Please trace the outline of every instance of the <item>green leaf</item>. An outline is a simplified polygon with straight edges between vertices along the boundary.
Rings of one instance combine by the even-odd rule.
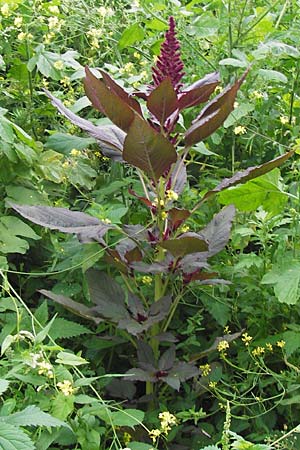
[[[196,35],[198,40],[200,38],[205,38],[216,35],[218,31],[220,23],[218,18],[210,11],[205,11],[205,13],[199,16],[196,16],[196,20],[194,20],[193,24],[187,28],[187,33],[190,35]]]
[[[289,357],[296,351],[300,349],[300,337],[299,328],[297,331],[293,331],[289,330],[283,333],[282,337],[286,344],[285,343],[284,349],[286,356]]]
[[[12,425],[21,426],[35,426],[58,427],[62,426],[66,427],[70,427],[66,423],[54,417],[49,414],[44,412],[38,407],[34,405],[30,405],[23,410],[15,413],[8,416],[0,417],[0,419]]]
[[[152,450],[153,448],[153,446],[149,444],[142,443],[134,441],[131,441],[129,444],[131,450]]]
[[[42,343],[44,340],[49,334],[49,332],[56,318],[55,315],[48,324],[36,335],[35,339],[35,343],[38,344]]]
[[[84,138],[64,133],[57,132],[51,135],[47,140],[45,147],[52,149],[56,151],[64,154],[68,154],[73,149],[82,150],[86,148],[97,141],[93,138]]]
[[[34,450],[35,448],[34,444],[27,434],[22,430],[14,426],[7,423],[0,423],[0,450]]]
[[[82,325],[78,323],[74,322],[61,318],[56,318],[55,322],[53,324],[49,333],[52,338],[52,339],[56,340],[57,339],[64,339],[77,336],[84,334],[86,334],[93,333],[89,329]]]
[[[70,395],[71,396],[65,396],[65,395],[61,393],[57,393],[57,394],[52,400],[51,405],[52,403],[52,408],[51,412],[54,417],[63,421],[67,419],[67,418],[72,412],[74,408],[74,396]]]
[[[237,122],[242,118],[246,116],[255,109],[254,105],[249,103],[243,103],[233,110],[223,124],[224,128],[227,128],[233,125]]]
[[[235,58],[226,58],[219,61],[219,64],[222,66],[226,66],[237,67],[246,68],[249,64],[248,62],[244,60],[240,60]]]
[[[298,292],[300,279],[300,261],[285,261],[280,265],[274,265],[271,271],[264,275],[261,281],[262,284],[269,284],[273,285],[275,295],[280,303],[292,304],[296,304],[299,298]]]
[[[37,240],[41,238],[32,230],[32,228],[16,217],[10,216],[5,216],[0,219],[0,234],[1,252],[8,254],[9,253],[20,253],[24,254],[29,247],[28,242],[16,236],[26,237]]]
[[[118,44],[120,49],[123,49],[132,45],[137,42],[142,42],[145,36],[145,33],[143,29],[139,24],[140,23],[136,23],[125,29],[125,30],[122,34]]]
[[[9,385],[9,381],[4,379],[0,379],[0,395],[1,395],[8,389]]]
[[[258,71],[258,75],[267,81],[271,81],[281,83],[286,83],[288,82],[288,78],[282,73],[278,71],[266,69],[259,69]]]
[[[124,160],[133,165],[146,172],[148,175],[156,180],[169,168],[171,164],[176,162],[177,158],[177,154],[175,149],[169,140],[161,134],[156,131],[145,121],[139,117],[136,116],[128,131],[124,144],[123,156]]]
[[[81,365],[88,364],[88,361],[87,361],[83,358],[72,353],[62,351],[57,354],[57,356],[56,363],[65,365],[76,366],[76,367]]]
[[[144,412],[140,410],[134,409],[125,409],[125,410],[114,412],[111,415],[112,421],[115,426],[124,426],[133,427],[141,424],[144,418]]]
[[[243,185],[229,189],[220,193],[219,198],[220,203],[225,205],[234,204],[240,211],[255,211],[260,206],[266,211],[276,214],[281,212],[285,205],[288,199],[288,195],[283,190],[280,181],[280,172],[277,168],[272,171],[262,176],[250,181]]]
[[[23,186],[6,185],[6,189],[7,197],[5,200],[6,204],[8,204],[11,202],[20,204],[33,205],[42,205],[47,204],[46,198],[41,193],[36,190],[27,188]]]

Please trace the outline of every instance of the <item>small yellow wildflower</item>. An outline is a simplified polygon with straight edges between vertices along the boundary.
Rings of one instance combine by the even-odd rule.
[[[253,339],[254,338],[247,333],[243,333],[242,336],[242,341],[244,342],[245,346],[249,346],[250,343]]]
[[[146,285],[150,285],[152,283],[152,279],[151,276],[143,276],[141,279],[142,283]]]
[[[161,430],[157,429],[153,429],[149,432],[149,436],[152,440],[154,445],[156,442],[158,437],[162,434]]]
[[[158,203],[158,198],[156,198],[158,197],[154,198],[153,202],[153,206],[158,206],[158,204],[162,207],[166,206],[165,205],[165,204],[164,200],[161,199]]]
[[[254,91],[253,91],[251,95],[254,99],[259,99],[257,100],[264,98],[264,97],[263,93],[260,92],[256,90]]]
[[[237,135],[241,135],[246,133],[246,128],[243,126],[238,126],[234,128],[234,134]]]
[[[217,386],[217,382],[216,382],[210,381],[212,382],[209,382],[208,386],[212,389],[213,389]]]
[[[91,27],[87,33],[88,36],[92,38],[100,37],[102,35],[102,31],[103,30],[99,29],[92,27],[92,29]]]
[[[127,432],[124,432],[123,436],[124,444],[127,445],[128,445],[132,438],[131,434]]]
[[[59,60],[55,61],[53,65],[56,68],[54,69],[61,70],[64,68],[64,62],[62,60]]]
[[[71,82],[69,77],[65,76],[66,77],[63,77],[60,81],[61,84],[65,87],[66,87],[70,86]]]
[[[203,376],[208,376],[211,371],[211,366],[207,363],[208,364],[200,365],[199,367],[201,371]]]
[[[66,169],[67,167],[68,169],[70,165],[69,161],[65,161],[62,165],[62,167]]]
[[[14,25],[18,28],[20,28],[21,27],[23,22],[23,18],[20,16],[16,17],[15,17],[14,21]]]
[[[171,190],[167,190],[166,193],[166,195],[169,200],[173,200],[174,201],[178,200],[178,195],[175,191]]]
[[[37,363],[38,370],[38,374],[41,375],[45,375],[49,378],[53,378],[53,366],[49,363],[46,361],[42,361]]]
[[[257,347],[252,350],[253,357],[254,356],[262,356],[265,352],[265,348],[260,346]]]
[[[55,33],[54,32],[51,32],[47,33],[44,37],[44,43],[46,44],[50,44],[51,40],[55,37]]]
[[[182,233],[184,233],[190,230],[190,227],[187,225],[183,225],[180,230],[181,230]]]
[[[268,351],[269,350],[271,353],[273,351],[273,347],[271,343],[266,343],[266,347]]]
[[[56,14],[56,15],[60,14],[60,11],[58,6],[56,5],[50,5],[48,9],[49,9],[49,12],[53,13],[51,14]]]
[[[134,52],[133,55],[136,59],[140,59],[141,57],[140,53],[136,52]]]
[[[223,329],[224,334],[230,334],[231,332],[228,325],[227,324],[224,328],[224,331]]]
[[[134,68],[134,64],[131,62],[129,62],[125,64],[123,70],[125,71],[123,72],[130,73],[132,72]]]
[[[284,125],[288,124],[289,122],[289,118],[286,116],[280,116],[280,122]]]
[[[106,224],[111,224],[111,220],[107,218],[103,219],[102,218],[102,222]]]
[[[8,3],[4,3],[2,7],[0,8],[1,14],[5,17],[9,17],[11,13],[10,10],[9,5]]]
[[[229,343],[225,340],[221,340],[223,341],[220,341],[217,347],[217,349],[219,352],[223,352],[225,350],[229,348]]]
[[[164,221],[166,219],[168,215],[167,212],[163,211],[161,213],[161,217]]]
[[[80,151],[74,148],[73,148],[70,153],[70,155],[76,157],[80,155],[81,153]]]
[[[239,104],[236,100],[234,103],[234,109],[236,109],[239,105]]]
[[[76,389],[72,386],[72,382],[68,380],[65,380],[62,382],[57,383],[57,386],[64,395],[67,396],[72,395],[75,391]]]
[[[54,16],[53,17],[49,17],[48,20],[48,26],[50,30],[54,29],[58,29],[59,27],[59,21],[58,17]]]
[[[279,340],[281,341],[277,341],[276,344],[279,348],[283,348],[285,346],[286,342],[283,340]]]
[[[99,43],[97,39],[98,38],[93,38],[91,41],[91,48],[95,49],[99,49]]]

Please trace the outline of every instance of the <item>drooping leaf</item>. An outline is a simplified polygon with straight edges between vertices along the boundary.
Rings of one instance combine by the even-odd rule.
[[[191,127],[185,132],[185,142],[186,146],[190,146],[201,141],[209,136],[220,127],[234,108],[234,104],[236,97],[238,91],[248,72],[247,70],[243,76],[232,85],[228,87],[211,101],[210,101],[193,122]]]
[[[94,241],[102,242],[103,237],[109,229],[114,228],[114,225],[102,222],[96,218],[81,212],[75,211],[71,211],[65,208],[61,208],[42,206],[23,206],[14,204],[10,204],[13,208],[24,217],[39,225],[66,233],[76,234],[81,242],[90,242]]]
[[[182,257],[191,253],[204,252],[208,250],[208,244],[205,239],[200,235],[196,233],[189,232],[183,234],[178,238],[166,240],[159,243],[159,245],[169,251],[173,256],[178,257]]]
[[[206,102],[214,91],[220,81],[220,76],[218,72],[213,72],[215,73],[208,74],[202,79],[197,81],[191,85],[184,88],[179,95],[178,104],[180,110],[200,104]]]
[[[57,355],[56,363],[65,365],[70,366],[78,366],[86,364],[88,364],[88,361],[81,357],[72,353],[63,351],[59,351]]]
[[[177,103],[177,96],[172,84],[170,77],[167,77],[152,91],[148,98],[147,102],[147,106],[150,112],[156,117],[162,126],[168,117],[174,112],[175,112],[178,106]]]
[[[11,253],[25,253],[29,246],[28,242],[22,238],[27,237],[31,239],[37,240],[41,238],[34,231],[34,230],[21,220],[19,218],[11,216],[5,216],[0,219],[0,244],[1,252],[6,254]]]
[[[273,285],[275,295],[280,303],[292,304],[296,304],[299,299],[299,294],[298,294],[300,279],[300,261],[287,261],[273,266],[272,270],[264,275],[261,281],[262,284],[269,284]]]
[[[248,181],[263,175],[277,167],[281,165],[294,154],[295,150],[290,150],[290,151],[271,160],[266,163],[256,166],[250,167],[245,170],[238,172],[232,177],[223,179],[221,183],[211,190],[206,193],[203,199],[203,201],[207,199],[213,195],[226,189],[237,184],[244,183]]]
[[[144,38],[145,34],[145,33],[143,29],[139,23],[135,23],[130,26],[126,28],[122,34],[118,44],[121,50],[122,49],[129,47],[138,42],[142,42]]]
[[[114,411],[111,415],[112,423],[116,426],[121,426],[121,427],[125,426],[133,428],[141,424],[144,418],[145,413],[143,411],[135,409],[126,409],[115,412]]]
[[[102,81],[92,74],[88,67],[86,67],[86,76],[84,80],[85,91],[93,106],[105,115],[118,127],[124,131],[127,132],[135,116],[134,110],[121,98]]]
[[[177,160],[177,154],[174,147],[169,140],[155,130],[145,121],[138,116],[136,116],[131,125],[124,143],[123,158],[127,162],[144,171],[152,178],[156,180]]]
[[[7,423],[0,422],[0,450],[35,450],[35,445],[29,437],[24,431],[17,427]]]
[[[235,214],[235,208],[233,205],[229,205],[214,216],[212,220],[205,228],[199,232],[208,243],[208,255],[212,256],[218,253],[224,249],[229,240],[232,222],[234,218]]]

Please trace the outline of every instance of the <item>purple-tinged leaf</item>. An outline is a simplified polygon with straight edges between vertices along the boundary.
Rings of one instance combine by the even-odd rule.
[[[109,229],[115,228],[114,225],[104,223],[96,218],[81,212],[71,211],[65,208],[58,208],[54,207],[21,205],[11,204],[12,207],[25,218],[39,225],[66,233],[72,233],[77,235],[80,241],[84,243],[89,242],[96,241],[103,243],[103,237]]]
[[[178,195],[182,193],[187,182],[187,173],[186,166],[183,161],[179,158],[174,166],[172,166],[171,171],[171,190],[172,190],[178,194]]]
[[[172,231],[176,231],[179,226],[190,216],[190,211],[189,211],[185,209],[172,208],[172,209],[168,211],[168,218],[170,226],[172,230]]]
[[[224,341],[231,342],[240,337],[244,330],[242,330],[242,331],[231,334],[227,334],[223,336],[215,338],[215,339],[212,345],[207,349],[200,353],[194,355],[190,358],[190,362],[194,362],[206,356],[213,351],[217,350],[218,344],[222,341]]]
[[[229,241],[232,223],[235,216],[236,211],[234,205],[230,205],[227,207],[222,209],[220,212],[215,215],[211,221],[205,228],[200,231],[201,235],[205,238],[208,243],[208,251],[209,257],[214,255],[218,253],[223,250],[228,242]]]
[[[198,116],[193,122],[191,127],[185,132],[185,142],[186,146],[191,146],[201,141],[209,136],[220,127],[234,108],[234,104],[236,97],[238,91],[248,72],[247,70],[240,79],[236,81],[234,85],[228,87],[205,106]]]
[[[216,285],[220,284],[227,285],[231,285],[232,283],[231,281],[219,278],[213,279],[212,277],[211,279],[203,280],[196,284],[207,285]]]
[[[202,269],[206,268],[206,269],[210,268],[208,262],[207,264],[208,252],[198,252],[200,253],[195,253],[189,254],[182,258],[182,259],[179,264],[180,269],[186,274],[194,273],[197,269]]]
[[[156,335],[153,337],[161,342],[167,342],[174,343],[178,342],[179,339],[175,337],[172,333],[168,332],[163,332]]]
[[[109,118],[113,123],[124,131],[127,132],[136,114],[134,110],[121,98],[106,86],[104,82],[95,77],[90,70],[86,66],[86,76],[84,80],[85,91],[93,106]]]
[[[176,390],[177,391],[179,391],[180,387],[180,381],[177,375],[177,374],[169,374],[163,378],[163,381],[167,384],[172,388]]]
[[[246,170],[240,171],[233,175],[233,177],[223,179],[222,182],[213,189],[207,192],[203,198],[202,202],[207,199],[213,195],[235,185],[243,183],[258,177],[265,174],[269,172],[275,168],[281,165],[294,154],[294,150],[290,150],[290,151],[272,160],[260,165],[247,168]]]
[[[136,115],[136,116],[131,125],[124,143],[123,159],[134,166],[146,172],[148,176],[156,180],[177,160],[177,154],[175,149],[169,140],[155,130],[145,121]]]
[[[114,125],[110,125],[96,126],[89,121],[80,117],[64,106],[64,105],[60,100],[56,98],[48,91],[44,90],[45,94],[51,99],[51,103],[57,108],[57,110],[74,124],[96,139],[104,155],[118,161],[122,161],[122,154],[124,142],[126,135],[122,130]]]
[[[139,368],[132,368],[125,373],[126,377],[123,379],[128,380],[136,381],[151,382],[156,382],[158,381],[155,377],[153,373],[150,372],[150,373],[146,371]]]
[[[199,375],[199,369],[191,364],[190,363],[182,362],[177,362],[174,366],[170,372],[170,375],[177,375],[180,381],[186,381],[186,380],[196,376]]]
[[[137,350],[137,354],[139,365],[144,364],[146,364],[155,367],[155,359],[153,350],[151,346],[145,342],[143,341],[138,341]]]
[[[174,257],[182,257],[188,254],[200,252],[206,252],[208,249],[208,245],[205,239],[203,239],[201,235],[194,233],[191,232],[187,233],[183,233],[180,237],[160,242],[159,245],[163,248],[167,249]]]
[[[176,355],[176,353],[175,346],[173,345],[163,353],[159,360],[158,365],[158,369],[162,371],[169,371],[173,367]]]
[[[156,274],[163,273],[167,273],[169,270],[169,261],[158,262],[150,264],[140,261],[142,262],[134,262],[130,264],[130,267],[134,270],[139,271],[137,272],[148,273]]]
[[[203,273],[201,269],[199,269],[195,271],[190,273],[184,273],[184,281],[185,283],[189,283],[193,281],[206,281],[212,279],[213,279],[218,275],[216,272],[210,273],[204,272]]]
[[[129,238],[131,238],[137,241],[148,241],[148,230],[143,226],[138,224],[136,225],[123,225],[123,230]]]
[[[128,301],[128,308],[133,317],[137,320],[139,320],[139,316],[141,316],[141,320],[147,320],[148,316],[144,308],[142,303],[137,296],[134,295],[129,293],[127,303]]]
[[[133,262],[134,261],[141,261],[143,256],[143,255],[141,251],[137,246],[137,245],[132,239],[128,238],[129,239],[124,239],[117,244],[115,248],[118,253],[123,261],[129,263]]]
[[[143,203],[149,208],[153,208],[153,205],[151,201],[145,197],[140,196],[135,192],[131,189],[128,189],[129,193],[138,199]]]
[[[84,305],[74,301],[70,298],[62,295],[56,294],[50,291],[42,289],[38,291],[46,297],[50,298],[52,300],[61,305],[73,313],[77,315],[93,322],[98,325],[102,319],[96,316],[94,312],[91,309]]]
[[[157,118],[161,125],[164,125],[166,120],[170,115],[176,111],[178,107],[177,102],[177,96],[172,84],[170,77],[167,77],[152,91],[148,98],[147,103],[147,107],[150,112]]]
[[[100,70],[103,80],[106,86],[120,98],[127,103],[128,106],[134,110],[140,115],[142,116],[142,111],[140,105],[137,100],[136,100],[131,96],[117,83],[112,79],[108,73],[102,70]]]
[[[201,103],[207,102],[210,96],[214,91],[220,81],[220,77],[218,72],[213,72],[215,73],[208,74],[202,79],[197,81],[191,85],[183,89],[179,95],[178,102],[179,108],[180,110],[194,106],[196,106]]]
[[[166,317],[170,309],[170,308],[172,301],[171,296],[164,296],[150,306],[149,315],[151,317],[158,317],[160,321],[161,320]]]

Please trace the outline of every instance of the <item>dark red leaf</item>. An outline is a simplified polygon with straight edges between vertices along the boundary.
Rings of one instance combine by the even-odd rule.
[[[175,239],[170,239],[159,243],[160,247],[167,249],[173,256],[178,257],[182,257],[189,254],[193,253],[202,252],[206,252],[208,249],[208,245],[205,239],[204,239],[199,235],[195,233],[186,233]]]
[[[209,224],[203,229],[200,232],[208,243],[208,257],[212,256],[218,253],[224,249],[229,240],[232,223],[235,216],[235,209],[234,205],[229,205],[228,207],[224,208],[217,214],[213,218]]]
[[[151,208],[153,207],[152,202],[145,197],[140,196],[137,194],[131,189],[128,190],[130,194],[137,198],[148,207]]]
[[[92,105],[105,115],[116,125],[124,131],[127,132],[134,119],[136,113],[127,103],[114,92],[106,86],[104,82],[95,77],[87,66],[86,69],[86,76],[84,80],[84,85],[86,94],[92,103]]]
[[[168,215],[169,223],[172,229],[172,231],[175,231],[190,215],[190,211],[189,211],[185,209],[172,208],[172,209],[168,211]]]
[[[185,134],[185,142],[186,146],[191,146],[201,141],[209,136],[220,127],[234,108],[234,104],[236,97],[238,91],[248,72],[247,70],[242,77],[233,85],[228,87],[211,101],[206,106],[200,113],[198,117],[194,120],[192,125]]]
[[[150,112],[157,118],[161,125],[163,125],[168,117],[174,112],[175,112],[178,106],[177,103],[177,96],[172,84],[170,77],[167,77],[152,91],[148,98],[147,102],[147,106]]]
[[[205,76],[203,79],[197,81],[190,86],[186,88],[179,94],[178,105],[180,110],[200,104],[206,102],[214,91],[220,81],[220,77],[218,72],[214,72]]]
[[[156,180],[177,160],[177,154],[175,149],[169,140],[155,130],[145,121],[136,115],[130,127],[124,144],[123,157],[124,160],[133,165],[146,172],[148,176]]]

